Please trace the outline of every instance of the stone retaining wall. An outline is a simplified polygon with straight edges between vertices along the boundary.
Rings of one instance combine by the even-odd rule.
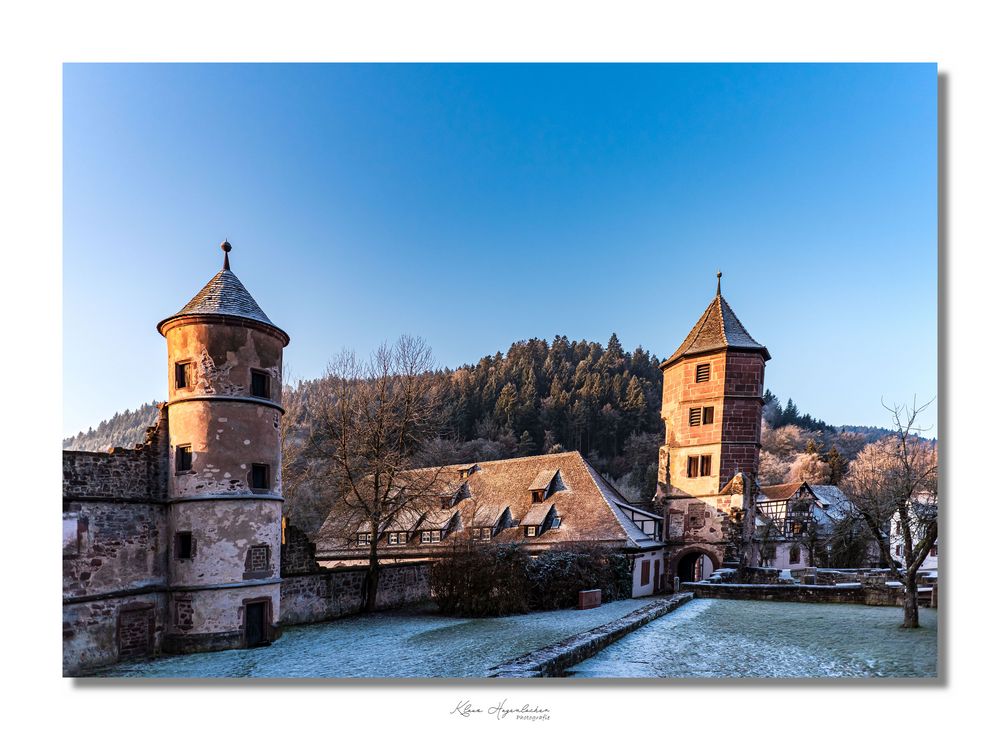
[[[903,591],[901,587],[878,587],[866,586],[859,583],[846,583],[837,585],[761,584],[729,584],[685,583],[680,586],[684,592],[689,592],[700,598],[712,598],[777,601],[812,603],[834,603],[857,604],[876,606],[902,606]]]
[[[314,574],[285,576],[281,584],[281,625],[291,625],[318,622],[361,612],[363,605],[366,566],[354,566],[327,570]],[[376,604],[378,609],[387,609],[427,600],[430,596],[429,567],[427,563],[386,565],[382,567]]]
[[[554,644],[531,652],[492,668],[487,676],[494,678],[514,678],[551,677],[563,675],[567,669],[594,655],[607,646],[651,621],[672,611],[693,598],[691,593],[679,593],[667,598],[658,600],[609,623]]]

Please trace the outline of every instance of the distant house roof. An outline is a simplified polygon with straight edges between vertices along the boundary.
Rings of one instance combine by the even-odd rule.
[[[686,356],[702,354],[708,352],[726,349],[735,349],[760,352],[766,361],[771,358],[765,346],[753,339],[722,295],[721,289],[703,313],[685,339],[673,354],[659,366],[663,368]]]
[[[543,523],[553,506],[561,520],[559,527],[551,527],[536,537],[526,538],[523,526],[508,526],[495,532],[491,539],[496,542],[539,546],[578,543],[599,543],[633,549],[661,548],[664,543],[644,531],[630,517],[631,506],[577,451],[556,454],[481,462],[476,465],[476,472],[462,481],[467,485],[468,495],[442,509],[439,497],[432,495],[420,515],[424,517],[420,529],[449,517],[452,533],[441,543],[410,543],[404,547],[385,547],[385,556],[433,556],[435,548],[444,548],[455,534],[470,527],[500,527],[504,521],[513,520],[520,525],[537,526]],[[356,514],[339,501],[332,509],[317,536],[317,553],[321,559],[357,558],[351,521]],[[463,470],[469,470],[470,464],[434,469],[435,486],[445,492],[454,490]],[[561,483],[542,503],[533,502],[532,489],[541,479],[543,488],[555,478],[556,471]],[[427,471],[409,471],[420,476]]]
[[[227,251],[225,266],[178,312],[159,322],[157,329],[162,333],[162,326],[173,319],[189,316],[225,316],[250,320],[273,328],[285,337],[287,345],[287,335],[273,323],[263,311],[241,282],[229,268],[228,255]]]
[[[805,487],[805,489],[811,491],[811,487],[803,480],[798,482],[788,483],[766,486],[759,486],[759,490],[761,494],[765,499],[773,501],[787,500]]]

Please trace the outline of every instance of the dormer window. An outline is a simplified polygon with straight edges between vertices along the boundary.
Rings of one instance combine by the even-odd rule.
[[[432,544],[441,542],[441,530],[429,530],[421,532],[421,544]]]
[[[545,490],[540,490],[538,491],[532,491],[532,497],[533,503],[539,503],[543,501],[545,497]]]
[[[387,536],[387,544],[391,546],[399,546],[406,545],[408,538],[406,532],[389,532]]]
[[[530,525],[525,527],[525,537],[534,537],[538,536],[540,528],[536,526]]]
[[[359,546],[370,545],[371,541],[371,533],[357,533],[356,544]]]
[[[251,395],[255,397],[269,399],[271,395],[270,392],[270,376],[265,372],[258,370],[251,370]]]
[[[474,527],[471,534],[473,540],[478,540],[487,541],[491,540],[492,534],[492,527]]]

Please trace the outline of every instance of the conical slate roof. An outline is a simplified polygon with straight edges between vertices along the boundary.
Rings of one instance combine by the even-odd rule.
[[[227,253],[224,266],[181,310],[160,322],[156,328],[162,333],[163,324],[177,318],[187,316],[227,316],[252,320],[269,326],[284,334],[268,317],[229,267],[228,250],[224,248],[229,246],[227,241],[223,247]]]
[[[721,288],[684,341],[672,355],[662,363],[660,367],[665,367],[683,357],[726,349],[735,349],[761,352],[766,360],[770,360],[770,356],[765,346],[755,341],[740,321],[726,300],[721,296]]]

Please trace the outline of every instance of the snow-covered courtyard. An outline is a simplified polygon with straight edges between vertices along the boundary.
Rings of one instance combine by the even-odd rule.
[[[903,616],[901,608],[707,599],[696,599],[685,606],[646,625],[571,669],[571,675],[585,677],[691,677],[714,678],[745,677],[934,677],[937,671],[937,610],[920,610],[921,629],[905,631],[899,627]]]
[[[464,619],[439,616],[432,607],[345,618],[325,623],[288,628],[272,646],[250,650],[238,650],[169,657],[146,662],[119,664],[96,674],[101,676],[158,678],[231,677],[297,678],[322,677],[483,677],[494,665],[614,620],[648,603],[650,599],[633,599],[607,603],[593,610],[565,610],[487,619]]]
[[[698,599],[634,632],[571,669],[571,676],[589,677],[784,677],[935,676],[937,663],[937,610],[921,610],[922,627],[915,631],[900,630],[901,608]],[[592,610],[568,610],[486,619],[449,618],[436,614],[433,606],[352,617],[320,624],[287,628],[279,640],[269,647],[169,657],[145,662],[123,663],[99,672],[98,676],[154,678],[236,677],[286,678],[379,677],[482,677],[497,664],[606,623],[650,602],[646,598],[609,603]]]

